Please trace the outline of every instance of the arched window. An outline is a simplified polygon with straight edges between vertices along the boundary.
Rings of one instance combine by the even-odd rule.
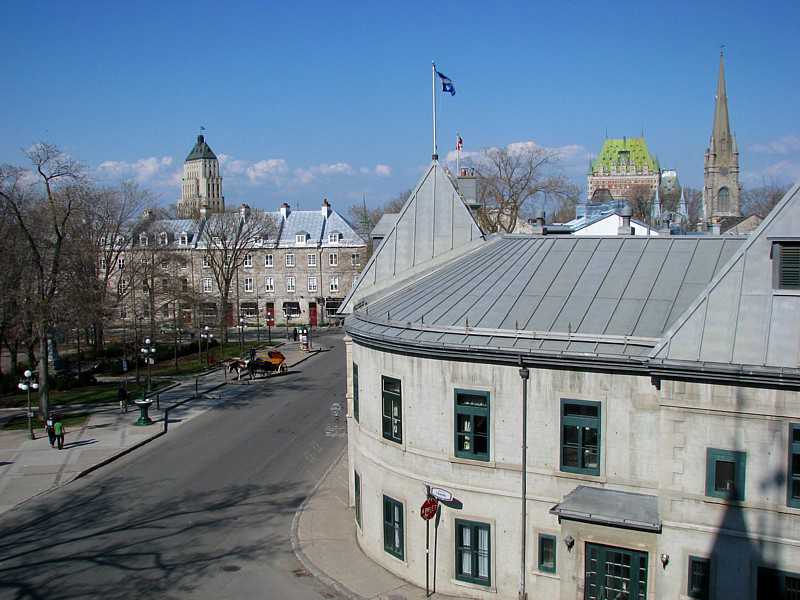
[[[719,188],[718,197],[718,212],[731,212],[731,197],[729,188],[725,187]]]

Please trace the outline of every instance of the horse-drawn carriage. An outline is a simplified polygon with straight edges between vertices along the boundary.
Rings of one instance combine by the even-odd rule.
[[[237,360],[232,361],[228,371],[232,372],[236,371],[239,379],[244,372],[249,374],[251,379],[254,379],[257,373],[261,377],[268,377],[275,373],[284,373],[288,371],[288,367],[285,362],[285,357],[280,351],[274,350],[269,350],[267,355],[256,355],[253,359]]]

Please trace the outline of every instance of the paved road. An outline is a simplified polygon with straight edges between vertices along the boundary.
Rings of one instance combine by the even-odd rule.
[[[0,518],[0,598],[273,598],[300,599],[332,597],[331,591],[307,576],[292,552],[288,534],[296,509],[347,442],[342,438],[326,437],[325,429],[331,425],[330,404],[344,401],[344,351],[340,333],[318,339],[330,349],[299,365],[295,372],[257,384],[222,388],[231,401],[170,431],[168,435],[78,481],[47,494]]]

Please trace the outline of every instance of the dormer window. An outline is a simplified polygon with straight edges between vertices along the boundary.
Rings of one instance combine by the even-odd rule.
[[[222,242],[221,237],[217,236],[213,236],[215,237],[212,237],[212,244],[216,246],[220,246]]]
[[[148,245],[148,239],[146,234],[142,233],[139,237],[139,242],[140,246],[145,247]]]
[[[299,244],[305,244],[307,241],[307,234],[302,232],[296,234],[296,243]]]
[[[186,246],[184,245],[188,245],[188,235],[186,232],[182,232],[180,238],[180,244]]]
[[[774,241],[772,245],[773,275],[773,285],[774,289],[783,290],[800,290],[800,240],[787,240],[785,241]]]
[[[328,234],[328,243],[333,244],[338,244],[340,239],[340,235],[339,232],[333,232]]]
[[[161,232],[159,237],[160,241],[161,246],[166,246],[168,243],[168,234],[165,232]]]

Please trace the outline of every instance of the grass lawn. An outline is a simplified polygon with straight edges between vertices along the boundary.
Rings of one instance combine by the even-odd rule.
[[[118,391],[122,384],[115,382],[113,383],[100,383],[93,385],[65,391],[50,391],[50,405],[70,405],[114,403],[118,402]],[[27,396],[22,393],[2,398],[4,406],[13,407],[27,407]],[[134,381],[129,381],[128,390],[131,402],[142,395],[142,387],[136,385]],[[158,390],[174,382],[168,381],[153,381],[153,389]],[[32,408],[36,410],[38,406],[38,398],[32,394],[31,399]],[[143,384],[147,381],[143,379]]]
[[[72,413],[74,414],[64,415],[61,420],[67,432],[83,426],[89,416],[89,413]],[[16,416],[6,421],[2,428],[6,430],[28,430],[27,416]],[[43,424],[38,421],[35,417],[33,423],[34,434],[37,438],[46,437]]]

